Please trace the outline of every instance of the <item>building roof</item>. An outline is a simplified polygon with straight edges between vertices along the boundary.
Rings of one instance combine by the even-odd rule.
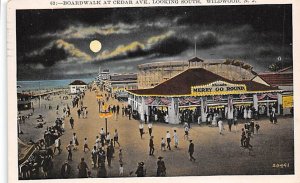
[[[205,61],[197,57],[195,57],[191,59],[190,58],[189,62],[203,62]]]
[[[68,85],[88,85],[86,83],[80,80],[76,80],[71,83]]]
[[[202,68],[192,68],[194,69],[189,69],[164,82],[152,88],[146,89],[129,90],[129,92],[134,94],[141,95],[150,95],[163,96],[186,95],[191,95],[191,87],[194,86],[206,85],[216,81],[222,81],[234,84],[245,84],[247,88],[247,91],[257,92],[261,91],[280,90],[276,87],[272,87],[261,84],[254,81],[249,80],[237,81],[232,81],[211,72]]]
[[[289,67],[284,68],[278,71],[278,73],[281,73],[286,72],[284,73],[289,72],[293,72],[293,66],[289,66]]]
[[[277,72],[270,72],[260,73],[259,76],[268,83],[272,86],[282,86],[293,85],[293,66],[282,69]]]

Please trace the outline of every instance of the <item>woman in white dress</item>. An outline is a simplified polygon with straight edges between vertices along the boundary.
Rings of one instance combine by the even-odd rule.
[[[175,146],[175,148],[177,148],[179,143],[179,140],[176,130],[174,130],[174,135],[173,135]]]
[[[243,114],[244,119],[247,119],[248,115],[247,108],[245,108]]]
[[[223,123],[220,119],[218,122],[219,132],[219,134],[222,134],[223,128]]]
[[[248,111],[247,117],[249,118],[247,119],[250,119],[252,118],[252,112],[250,108]]]
[[[217,115],[217,113],[213,113],[212,126],[217,126],[218,113]]]
[[[168,123],[169,123],[169,117],[167,113],[165,116],[165,122]]]

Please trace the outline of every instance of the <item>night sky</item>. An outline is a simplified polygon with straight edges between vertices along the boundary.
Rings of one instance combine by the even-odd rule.
[[[197,57],[205,59],[238,59],[246,62],[253,66],[256,72],[267,71],[269,64],[276,62],[280,55],[283,62],[288,65],[292,65],[292,5],[256,5],[254,6],[175,7],[88,9],[36,10],[17,10],[17,18],[17,75],[18,80],[62,79],[94,77],[99,68],[108,68],[113,72],[136,72],[138,64],[151,62],[177,60],[187,60],[195,56],[194,51],[194,43],[197,42]],[[102,48],[100,52],[95,54],[89,48],[89,42],[96,39],[102,43]]]

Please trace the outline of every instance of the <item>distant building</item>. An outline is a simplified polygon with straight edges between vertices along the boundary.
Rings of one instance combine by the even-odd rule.
[[[169,61],[150,63],[142,64],[138,66],[138,88],[141,89],[151,88],[191,68],[203,68],[214,73],[219,75],[223,77],[234,81],[249,80],[253,79],[257,74],[253,71],[251,66],[241,61],[235,60],[225,59],[209,60],[205,59],[205,60],[195,57],[187,61]],[[267,84],[258,78],[256,82],[262,82],[262,84]]]
[[[282,114],[290,114],[293,107],[293,68],[292,66],[283,69],[276,72],[269,72],[259,73],[258,76],[260,76],[262,79],[273,87],[277,87],[283,91],[281,98],[282,102]]]
[[[84,82],[80,80],[77,80],[73,81],[73,82],[69,84],[70,89],[70,93],[73,94],[81,93],[82,92],[86,90],[87,88],[87,84]]]
[[[259,73],[258,75],[264,80],[272,86],[276,86],[285,91],[293,91],[293,67],[291,66],[292,67],[285,68],[276,72],[269,72]]]
[[[19,93],[17,93],[18,107],[18,111],[27,110],[32,108],[31,95],[27,94]]]
[[[101,71],[99,71],[97,79],[100,83],[104,81],[109,79],[110,77],[110,70],[109,69],[105,69],[100,72]]]
[[[118,73],[114,73],[116,74],[111,74],[108,80],[104,81],[103,85],[105,89],[113,93],[122,93],[129,89],[129,90],[136,89],[137,89],[137,74],[135,73],[124,73],[120,74]]]

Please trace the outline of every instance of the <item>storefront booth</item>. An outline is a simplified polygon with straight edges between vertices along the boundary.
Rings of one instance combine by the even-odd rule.
[[[160,84],[153,88],[133,90],[128,90],[129,96],[128,102],[140,115],[142,120],[144,120],[145,113],[150,121],[160,121],[172,124],[177,124],[188,121],[201,123],[209,121],[209,115],[216,114],[221,118],[232,119],[234,114],[242,118],[244,117],[248,118],[253,117],[254,113],[260,115],[269,115],[270,109],[275,108],[276,112],[280,114],[281,99],[280,101],[282,91],[275,87],[268,86],[251,80],[237,81],[232,81],[215,74],[202,68],[196,68],[192,69],[189,69],[174,77]],[[250,114],[245,117],[245,113]],[[153,120],[154,118],[158,120]]]

